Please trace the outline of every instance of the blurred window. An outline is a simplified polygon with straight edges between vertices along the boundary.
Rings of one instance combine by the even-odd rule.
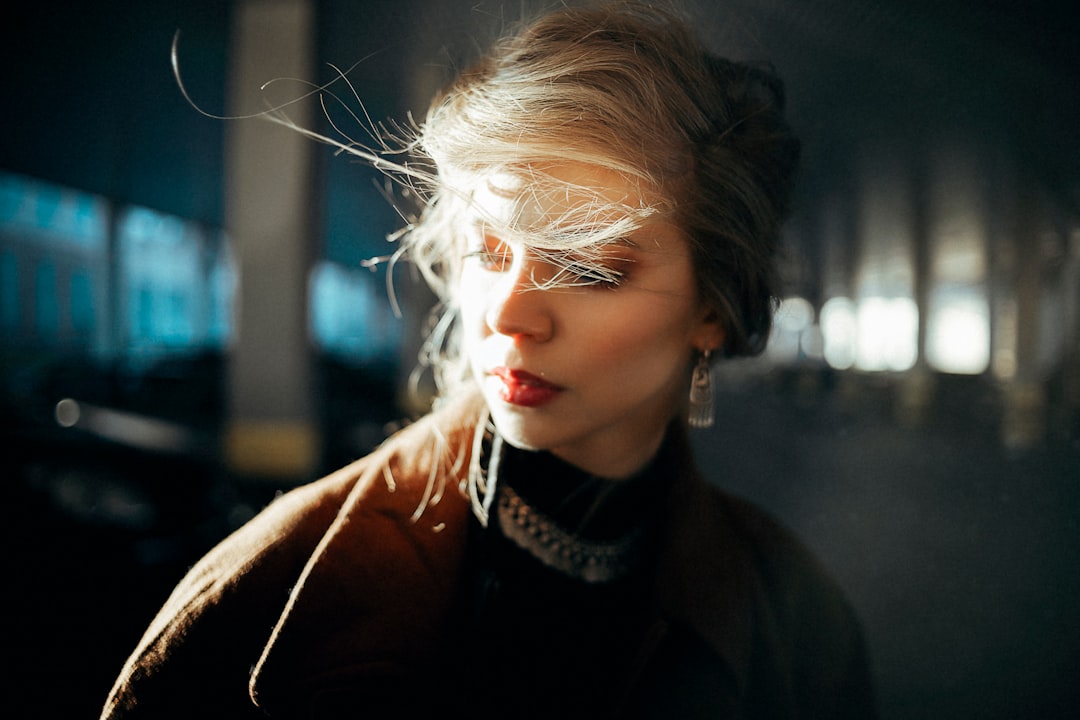
[[[235,272],[224,233],[206,230],[201,224],[138,206],[120,208],[114,238],[110,239],[112,206],[102,197],[11,173],[0,173],[0,319],[5,330],[2,346],[150,358],[165,354],[225,346],[231,334],[231,309]],[[115,317],[109,318],[110,297],[115,297]]]
[[[986,246],[986,210],[976,154],[961,143],[954,143],[936,153],[931,169],[927,199],[929,263],[929,289],[926,312],[926,361],[930,367],[941,372],[957,374],[981,374],[988,369],[990,362],[990,310],[987,286],[988,260]]]
[[[35,315],[34,328],[37,336],[46,340],[57,338],[59,334],[59,310],[57,298],[57,287],[56,268],[54,262],[48,259],[39,261],[35,269],[34,296],[34,309]]]
[[[71,273],[69,292],[71,313],[70,318],[73,333],[75,337],[88,343],[92,338],[98,313],[93,293],[93,279],[89,272],[82,270]]]
[[[5,334],[17,330],[19,324],[21,305],[19,296],[18,261],[14,252],[10,250],[4,250],[0,255],[0,298],[0,321]]]
[[[135,358],[149,358],[181,350],[220,348],[229,339],[228,320],[231,315],[233,269],[228,254],[220,248],[221,238],[205,231],[198,224],[146,208],[131,206],[120,212],[117,234],[117,251],[122,285],[121,304],[126,308],[123,341],[125,353]]]
[[[347,362],[359,363],[378,362],[395,359],[400,341],[401,323],[394,317],[384,298],[385,288],[378,280],[379,276],[365,270],[353,270],[334,262],[324,261],[317,264],[312,273],[310,284],[311,332],[317,346],[328,354]]]

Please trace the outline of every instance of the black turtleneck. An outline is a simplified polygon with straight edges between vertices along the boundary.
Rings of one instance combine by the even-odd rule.
[[[586,540],[595,541],[612,541],[643,528],[652,522],[656,508],[655,501],[663,491],[663,450],[646,467],[630,478],[614,480],[594,476],[546,452],[523,451],[505,444],[498,481],[501,485],[511,488],[533,508],[553,520],[563,529]]]
[[[546,452],[528,452],[504,445],[497,478],[497,494],[510,489],[534,510],[554,522],[564,531],[590,543],[618,542],[629,535],[640,538],[623,574],[605,582],[587,582],[544,564],[526,547],[509,539],[501,528],[494,510],[487,528],[474,521],[467,553],[463,624],[459,638],[465,652],[464,672],[483,687],[484,703],[477,710],[482,716],[486,707],[506,709],[511,702],[515,717],[605,717],[621,710],[648,651],[650,634],[658,621],[651,600],[651,541],[671,462],[667,462],[668,442],[652,462],[634,477],[612,481],[592,476]]]

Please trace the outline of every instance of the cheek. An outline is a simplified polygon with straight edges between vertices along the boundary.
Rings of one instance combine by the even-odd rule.
[[[626,392],[629,387],[669,388],[679,384],[688,371],[691,354],[691,345],[683,328],[668,323],[640,322],[627,323],[624,316],[620,324],[595,327],[591,335],[588,365],[606,377],[619,393]],[[634,317],[649,317],[639,314]]]
[[[624,304],[614,303],[603,312],[583,313],[579,315],[588,318],[588,326],[583,332],[592,339],[592,344],[598,353],[627,354],[626,360],[641,357],[663,358],[687,355],[691,349],[691,310],[678,298],[662,298],[646,294],[634,298],[634,302]]]
[[[484,294],[479,291],[477,282],[470,282],[466,273],[462,278],[456,289],[455,297],[457,310],[462,328],[467,338],[476,333],[477,329],[483,325],[485,311]]]

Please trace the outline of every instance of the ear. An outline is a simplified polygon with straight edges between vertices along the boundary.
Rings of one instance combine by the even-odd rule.
[[[718,312],[708,307],[703,312],[693,335],[693,346],[700,352],[707,350],[715,352],[723,347],[726,337],[726,330]]]

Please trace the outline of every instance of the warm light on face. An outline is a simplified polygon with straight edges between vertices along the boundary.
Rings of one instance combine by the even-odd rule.
[[[641,206],[636,189],[612,172],[570,163],[553,171],[567,191],[524,195],[477,191],[473,218],[464,218],[470,230],[455,298],[461,313],[463,349],[498,430],[509,444],[526,449],[545,450],[596,475],[623,478],[637,471],[657,451],[667,426],[685,398],[695,349],[719,348],[723,333],[697,300],[693,267],[688,247],[676,226],[659,220],[642,224],[621,240],[593,249],[589,264],[567,263],[567,257],[498,234],[501,226],[549,227],[547,219],[585,218],[598,200],[612,208]],[[557,223],[551,225],[552,237],[575,236]],[[606,267],[619,281],[607,282],[599,272]],[[601,221],[618,223],[618,213],[600,217]],[[570,260],[588,248],[571,247]]]

